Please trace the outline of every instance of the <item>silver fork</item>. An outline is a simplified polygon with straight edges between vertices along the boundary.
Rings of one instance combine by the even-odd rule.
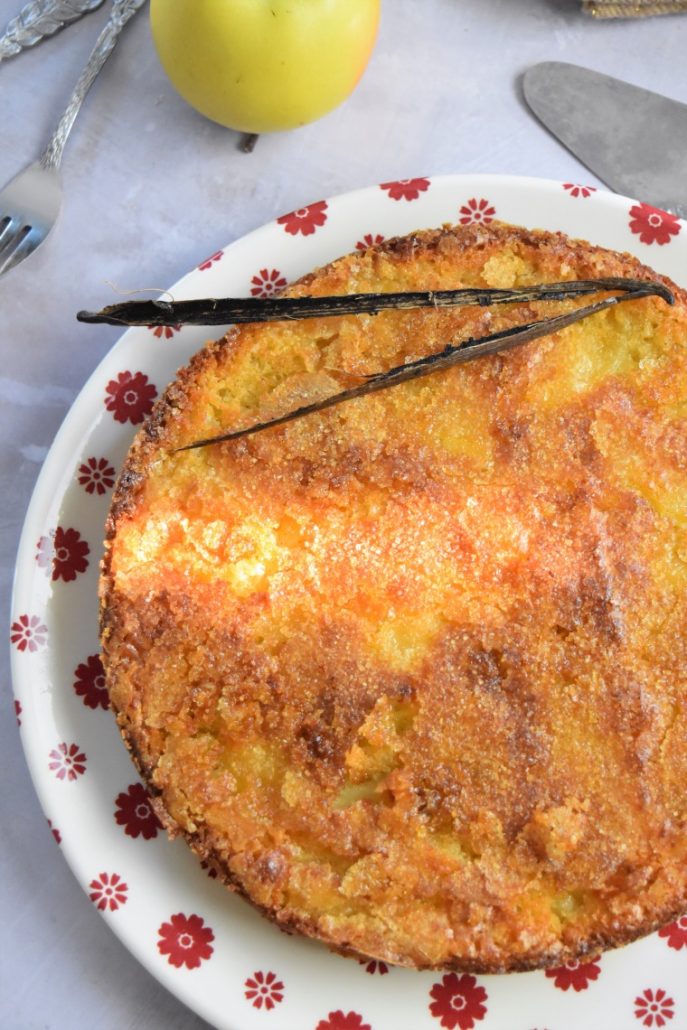
[[[40,158],[25,169],[9,182],[0,193],[0,275],[6,273],[30,255],[45,239],[55,223],[61,206],[62,192],[59,170],[64,148],[77,115],[87,93],[115,46],[118,36],[127,22],[146,0],[113,0],[112,10],[108,21],[99,36],[87,63],[75,87],[66,109]]]
[[[100,6],[104,0],[29,0],[8,24],[0,37],[0,60],[15,56],[28,47],[32,47]]]

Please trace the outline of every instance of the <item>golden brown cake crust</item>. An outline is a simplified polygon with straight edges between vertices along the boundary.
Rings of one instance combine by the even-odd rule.
[[[284,929],[315,936],[337,950],[410,966],[493,972],[553,965],[629,941],[680,915],[687,902],[687,296],[675,286],[675,308],[653,297],[609,310],[551,337],[231,443],[175,454],[186,443],[276,415],[348,385],[358,377],[443,348],[447,342],[552,314],[559,305],[388,313],[239,328],[195,356],[164,394],[130,451],[111,506],[101,584],[102,648],[110,696],[125,740],[170,833],[181,833],[221,876]],[[657,277],[634,259],[553,234],[493,224],[420,232],[341,259],[290,287],[291,295],[494,286],[605,276]]]

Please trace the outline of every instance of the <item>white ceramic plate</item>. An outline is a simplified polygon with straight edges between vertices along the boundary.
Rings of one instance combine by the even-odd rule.
[[[77,879],[123,942],[154,976],[207,1021],[224,1030],[457,1030],[573,1030],[603,1027],[608,1030],[687,1026],[687,920],[594,962],[557,971],[486,977],[417,973],[343,959],[312,942],[285,936],[207,875],[183,842],[169,843],[157,827],[109,712],[99,677],[96,588],[104,520],[114,479],[140,421],[177,369],[214,331],[201,328],[140,329],[128,330],[85,385],[54,442],[34,492],[20,546],[12,614],[13,675],[24,748],[40,800]],[[687,287],[687,226],[674,217],[620,197],[574,184],[490,176],[450,176],[388,183],[315,204],[273,222],[208,258],[172,288],[175,298],[269,293],[365,241],[453,221],[501,221],[565,232],[614,249],[628,251]]]

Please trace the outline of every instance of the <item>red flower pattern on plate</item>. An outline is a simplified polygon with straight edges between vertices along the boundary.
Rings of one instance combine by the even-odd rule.
[[[359,964],[364,966],[367,973],[373,975],[377,973],[381,975],[385,975],[389,973],[389,966],[384,961],[378,960],[370,960],[360,959]]]
[[[123,424],[127,422],[137,425],[152,411],[154,399],[157,395],[157,390],[144,373],[140,372],[123,371],[119,373],[116,380],[110,380],[107,385],[105,405],[107,410],[112,412],[115,420]]]
[[[401,200],[412,201],[419,199],[421,193],[428,191],[430,184],[430,179],[423,177],[392,181],[380,184],[380,188],[388,193],[389,198],[399,202]]]
[[[202,961],[210,958],[214,950],[211,943],[214,939],[214,933],[196,913],[189,916],[179,913],[170,917],[170,922],[163,923],[158,930],[160,940],[156,943],[161,955],[166,955],[170,964],[178,968],[185,966],[189,969],[198,968]]]
[[[314,234],[318,228],[324,225],[328,217],[326,213],[328,205],[326,201],[320,201],[286,214],[277,219],[278,224],[282,225],[285,231],[294,236],[299,234],[306,236]]]
[[[263,1005],[268,1012],[283,1000],[284,984],[276,978],[276,974],[270,971],[265,974],[261,971],[256,971],[244,981],[246,999],[252,1002],[253,1007],[260,1009]]]
[[[488,996],[486,990],[478,984],[476,978],[469,974],[464,974],[459,977],[456,973],[450,973],[443,976],[441,983],[435,983],[430,992],[430,996],[434,999],[429,1007],[432,1015],[440,1021],[440,1025],[448,1030],[471,1030],[477,1021],[484,1019],[487,1011],[485,1003]]]
[[[356,249],[363,251],[373,246],[380,244],[384,241],[385,237],[377,232],[377,234],[367,233],[360,240],[356,242]]]
[[[21,652],[35,652],[45,646],[48,630],[36,615],[22,614],[12,623],[10,633],[11,643]]]
[[[635,1016],[645,1027],[661,1027],[666,1025],[666,1021],[674,1018],[674,1002],[672,998],[668,997],[665,990],[661,989],[653,990],[648,988],[635,998]]]
[[[584,963],[574,960],[562,966],[545,970],[546,977],[554,979],[554,986],[566,992],[571,987],[577,992],[588,989],[590,981],[594,981],[599,977],[600,967],[596,960]]]
[[[479,199],[475,198],[470,198],[460,209],[460,223],[464,225],[475,224],[488,224],[492,222],[496,214],[496,209],[487,199],[483,198]]]
[[[210,879],[218,879],[218,874],[217,869],[210,865],[210,863],[206,860],[202,860],[200,864],[202,869],[205,871]]]
[[[287,280],[278,269],[271,269],[263,268],[255,275],[251,279],[252,286],[250,292],[252,296],[266,298],[273,295],[287,285]]]
[[[128,787],[126,792],[120,793],[115,800],[115,822],[125,828],[125,834],[133,838],[141,836],[146,840],[155,838],[162,827],[152,807],[148,793],[141,783],[134,783]]]
[[[588,198],[592,193],[597,191],[597,188],[592,186],[574,183],[562,183],[564,190],[568,191],[571,197],[576,198]]]
[[[680,950],[684,947],[687,947],[687,915],[681,917],[676,921],[660,929],[658,933],[659,937],[666,938],[669,947],[676,950]]]
[[[224,253],[222,250],[218,250],[204,260],[198,265],[198,269],[202,271],[209,269],[213,264],[221,260]]]
[[[170,339],[182,329],[181,324],[171,324],[169,325],[149,325],[148,329],[152,331],[153,335],[159,339]]]
[[[77,574],[87,571],[89,564],[86,556],[90,553],[90,548],[87,542],[81,538],[79,531],[73,528],[64,529],[58,525],[57,529],[42,537],[38,540],[36,559],[39,566],[51,572],[51,577],[54,582],[61,578],[64,582],[70,582],[76,579]]]
[[[86,492],[92,495],[96,493],[101,496],[114,486],[115,470],[106,458],[89,457],[79,468],[78,483],[83,486]]]
[[[640,242],[648,245],[656,243],[662,246],[670,242],[673,237],[678,235],[681,229],[680,221],[678,217],[668,212],[644,203],[640,203],[633,206],[630,210],[630,219],[629,226],[632,233],[639,235]]]
[[[75,781],[79,776],[85,774],[87,758],[76,743],[68,744],[62,743],[50,752],[50,758],[49,767],[59,780]]]
[[[447,1027],[473,1028],[475,1019],[483,1020],[486,1010],[481,1002],[486,1000],[487,994],[480,986],[471,994],[476,982],[474,977],[450,974],[443,978],[442,985],[434,984],[431,994],[436,1000],[430,1007],[433,1016],[441,1019],[441,1025]],[[179,913],[160,927],[160,936],[164,939],[157,943],[161,954],[168,954],[170,964],[180,967],[196,968],[202,959],[209,958],[213,950],[209,942],[215,939],[211,930],[203,925],[203,920],[196,916],[188,917],[189,928],[182,930],[180,921],[187,918]],[[146,839],[156,836],[160,825],[149,804],[146,792],[140,784],[135,784],[117,798],[117,804],[120,809],[116,816],[117,822],[126,826],[126,833],[134,838],[141,835]],[[674,1017],[674,1001],[662,990],[646,989],[635,1001],[635,1017],[648,1027],[663,1026]],[[631,225],[633,233],[640,233],[641,242],[665,244],[681,230],[673,216],[659,210],[651,223],[647,215],[648,227],[640,222],[640,213],[643,217],[647,209],[651,212],[658,211],[645,204],[631,209],[636,219]],[[245,983],[245,995],[257,1009],[263,1005],[269,1011],[282,1000],[283,985],[271,971],[266,974],[256,972]],[[99,879],[91,882],[91,898],[100,910],[109,907],[113,911],[127,900],[128,887],[117,874],[101,873]],[[576,992],[586,989],[590,980],[596,980],[599,974],[599,966],[595,963],[569,963],[556,970],[547,970],[546,975],[555,979],[555,986],[566,991],[572,986]],[[36,616],[21,615],[12,626],[12,643],[21,651],[34,651],[45,645],[46,628]],[[51,751],[51,758],[56,759],[50,765],[59,779],[74,780],[85,771],[86,756],[81,753],[76,745],[61,744],[58,751]],[[87,466],[81,464],[79,481],[89,493],[105,494],[105,486],[111,488],[114,481],[106,482],[115,473],[105,460],[90,458]],[[318,1023],[318,1030],[366,1030],[367,1026],[357,1013],[337,1011],[329,1014],[328,1020]],[[679,950],[687,945],[687,916],[682,918],[659,931],[660,936],[667,939],[668,946]],[[259,293],[257,275],[252,280],[255,287],[250,293],[265,296],[286,284],[286,280],[271,279],[274,284],[273,290]],[[385,963],[372,960],[364,966],[369,974],[378,971],[383,975],[389,971]],[[384,237],[367,235],[355,245],[360,250],[382,241]],[[589,196],[588,190],[596,189],[564,184],[572,196]],[[131,796],[134,791],[143,795],[142,801],[138,799],[130,818],[123,818],[127,809],[131,810]],[[102,482],[93,482],[91,474],[96,468],[105,475]],[[61,572],[56,573],[58,559],[53,557],[53,579],[63,578]],[[48,822],[57,844],[61,843],[61,833]],[[218,251],[219,257],[214,255],[199,267],[204,269],[223,254]],[[179,936],[187,934],[191,944],[179,942]],[[451,1003],[459,998],[463,998],[460,1009]],[[74,530],[61,531],[58,527],[55,536],[60,532],[79,534]],[[667,228],[663,222],[664,218],[674,220]],[[98,656],[91,656],[86,662],[99,661]],[[75,574],[64,576],[65,580],[77,578]],[[49,562],[39,558],[39,563],[46,567]],[[447,992],[447,980],[455,981]],[[80,665],[76,671],[77,677],[85,666]],[[75,683],[75,690],[85,697],[85,691],[80,691]],[[196,959],[192,953],[197,947],[199,955]],[[152,824],[154,828],[152,833],[145,830]],[[88,561],[77,571],[85,571]],[[89,553],[88,545],[82,542],[86,549],[84,555]],[[481,1012],[469,1012],[471,1006]],[[152,397],[156,396],[155,387],[148,387],[153,390]],[[117,421],[126,422],[127,418],[118,418]],[[491,215],[482,219],[491,222]],[[648,240],[643,235],[653,235]],[[586,974],[583,970],[595,970]],[[197,933],[199,927],[201,931],[200,938]],[[142,421],[131,418],[132,422]],[[473,981],[466,985],[463,981]],[[15,705],[21,708],[18,700]]]
[[[53,826],[52,822],[49,818],[47,821],[48,826],[50,829],[54,839],[59,846],[62,840],[60,830],[54,827]]]
[[[20,701],[14,698],[14,709],[17,726],[21,726],[21,722],[22,706]]]
[[[101,872],[97,878],[92,880],[89,886],[90,890],[89,896],[99,910],[104,911],[108,910],[115,911],[127,901],[128,886],[117,873],[108,874],[107,872]]]
[[[93,709],[100,707],[104,709],[109,708],[109,697],[105,682],[105,675],[100,656],[96,654],[88,657],[85,662],[78,665],[74,673],[75,679],[73,685],[76,694],[82,698],[85,705]]]
[[[344,1014],[342,1010],[338,1010],[329,1013],[327,1019],[321,1020],[317,1025],[316,1030],[371,1030],[370,1025],[363,1022],[363,1017],[352,1011]]]

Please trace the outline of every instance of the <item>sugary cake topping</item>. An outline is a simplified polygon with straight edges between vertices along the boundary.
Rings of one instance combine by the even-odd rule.
[[[175,447],[336,392],[341,383],[441,349],[446,342],[555,313],[555,304],[484,310],[401,311],[241,328],[197,355],[168,391],[130,453],[112,508],[102,584],[103,650],[110,694],[126,741],[154,793],[158,815],[276,922],[323,939],[333,947],[407,965],[499,970],[555,963],[630,939],[679,914],[687,904],[687,306],[678,289],[675,309],[654,297],[626,305],[516,350],[401,386],[236,442],[176,454]],[[605,275],[654,276],[632,259],[553,235],[494,225],[421,233],[341,259],[290,289],[293,294],[515,285]]]

